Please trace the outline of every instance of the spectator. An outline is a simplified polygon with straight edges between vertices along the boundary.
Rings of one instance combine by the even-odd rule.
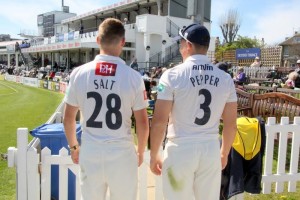
[[[123,23],[124,25],[128,24],[128,19],[126,18],[123,19]]]
[[[295,81],[295,86],[296,88],[300,88],[300,59],[298,60],[297,60],[296,64],[297,62],[297,69],[296,67],[295,72],[299,73],[298,74],[298,76],[296,80]]]
[[[231,77],[233,78],[232,64],[231,62],[227,62],[228,68],[227,69],[229,70],[227,70]]]
[[[288,79],[285,83],[285,87],[287,88],[294,89],[295,87],[295,81],[299,75],[298,74],[297,72],[292,72],[288,75]]]
[[[144,73],[143,77],[142,77],[144,81],[145,87],[147,94],[147,98],[151,100],[151,82],[150,82],[151,80],[149,72],[144,72]]]
[[[255,58],[254,62],[249,66],[251,67],[260,67],[261,65],[260,58],[259,57],[255,57]]]
[[[161,77],[162,73],[162,67],[159,67],[155,70],[154,74],[152,78],[157,79],[159,79]]]
[[[58,65],[56,61],[55,60],[54,65],[53,67],[54,71],[58,71],[59,66]]]
[[[244,73],[244,69],[243,67],[239,67],[238,70],[238,71],[237,75],[233,78],[235,83],[238,85],[243,85],[246,81],[246,74]]]
[[[82,34],[83,34],[84,30],[84,28],[83,24],[80,25],[80,29],[79,33]]]
[[[297,59],[296,66],[297,68],[294,70],[298,73],[300,73],[300,58],[298,61]]]
[[[138,70],[138,65],[136,57],[135,60],[134,58],[130,65],[131,68],[135,70]]]
[[[55,72],[54,71],[50,71],[49,77],[50,81],[51,79],[52,81],[55,76]]]

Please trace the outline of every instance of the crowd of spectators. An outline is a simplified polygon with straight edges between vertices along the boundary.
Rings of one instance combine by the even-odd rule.
[[[267,78],[271,80],[273,82],[272,87],[287,88],[292,89],[296,89],[300,88],[300,59],[298,60],[297,61],[297,65],[296,69],[291,70],[288,75],[284,76],[281,75],[276,69],[276,68],[269,70],[269,72],[266,77]],[[245,73],[244,72],[244,67],[239,67],[237,73],[233,73],[231,69],[231,67],[232,67],[230,62],[219,62],[215,60],[214,59],[213,64],[230,75],[237,86],[239,85],[243,85],[247,83],[247,77]],[[261,67],[262,65],[258,57],[256,57],[254,63],[249,67],[254,67],[256,66]]]
[[[37,68],[33,68],[30,70],[29,71],[25,70],[25,67],[21,66],[22,67],[17,67],[13,66],[9,67],[7,65],[1,64],[0,65],[0,73],[1,75],[6,74],[25,77],[36,78],[44,80],[48,80],[57,82],[62,81],[68,82],[69,80],[70,74],[72,70],[67,70],[69,69],[63,70],[57,70],[59,71],[48,69],[43,68],[45,67]]]

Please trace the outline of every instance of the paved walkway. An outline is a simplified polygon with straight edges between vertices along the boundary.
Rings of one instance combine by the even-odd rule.
[[[148,169],[148,173],[147,175],[148,179],[147,184],[147,196],[148,200],[154,200],[155,198],[155,175],[150,171],[152,170]]]

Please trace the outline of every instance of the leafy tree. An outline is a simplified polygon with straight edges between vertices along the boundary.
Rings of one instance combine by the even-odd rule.
[[[227,44],[217,46],[215,55],[218,60],[222,60],[222,59],[224,52],[231,50],[241,49],[246,48],[260,48],[264,47],[265,44],[262,42],[256,39],[248,38],[250,37],[245,37],[238,35],[237,40],[232,42],[233,43],[225,43]]]
[[[219,25],[222,31],[222,33],[226,43],[232,43],[237,35],[238,32],[240,27],[241,22],[240,17],[237,11],[237,10],[230,9],[229,11],[222,16],[221,17],[219,21]]]
[[[248,37],[244,37],[239,35],[236,41],[233,42],[233,45],[237,48],[235,49],[240,48],[238,49],[243,48],[256,48],[254,47],[260,48],[264,46],[263,42],[262,42],[257,39],[252,39]]]

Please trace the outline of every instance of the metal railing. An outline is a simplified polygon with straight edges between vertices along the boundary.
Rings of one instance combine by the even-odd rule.
[[[179,25],[178,27],[173,21],[171,21],[168,17],[166,23],[167,23],[166,28],[167,26],[167,32],[169,35],[169,37],[173,37],[177,36],[180,29]]]
[[[163,57],[163,51],[156,53],[149,58],[149,63],[157,63],[156,66],[162,66],[166,65],[169,61],[178,55],[179,55],[179,45],[175,43],[165,48],[165,54]],[[168,17],[166,22],[167,24],[166,28],[168,29],[166,31],[170,37],[174,37],[178,35],[178,32],[180,28],[173,22],[172,22]],[[154,66],[150,65],[150,68]]]
[[[175,57],[179,55],[180,54],[179,50],[179,46],[176,42],[175,44],[173,44],[170,46],[166,48],[165,52],[165,56],[164,58],[167,62],[171,60]]]

